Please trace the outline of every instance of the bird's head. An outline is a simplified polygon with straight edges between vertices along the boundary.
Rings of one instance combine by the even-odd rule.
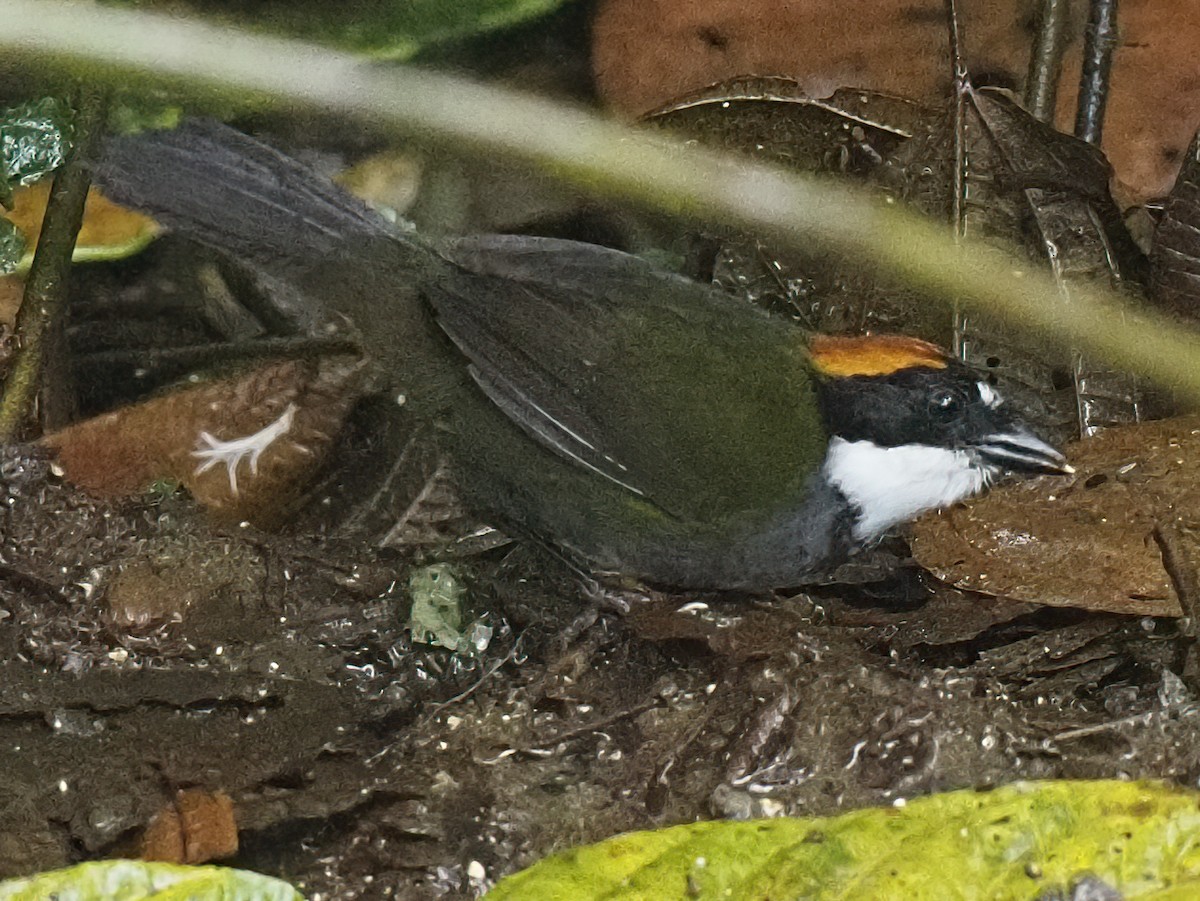
[[[897,336],[836,337],[818,336],[809,343],[823,419],[831,440],[823,472],[859,512],[853,528],[856,540],[867,541],[929,509],[949,505],[979,492],[1004,472],[1035,473],[1068,473],[1072,471],[1062,453],[1035,435],[986,380],[933,344],[913,338]]]

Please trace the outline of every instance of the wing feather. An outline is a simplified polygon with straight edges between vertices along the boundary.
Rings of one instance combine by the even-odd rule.
[[[803,466],[824,454],[824,439],[812,421],[812,393],[802,335],[790,326],[738,307],[725,294],[663,271],[633,255],[573,242],[513,236],[491,236],[454,242],[444,253],[467,273],[430,287],[427,294],[440,326],[468,359],[475,383],[507,417],[540,444],[675,518],[702,518],[773,504],[809,475]]]

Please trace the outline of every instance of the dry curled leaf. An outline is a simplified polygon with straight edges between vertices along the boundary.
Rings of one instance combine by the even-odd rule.
[[[944,3],[887,0],[790,3],[748,3],[743,0],[605,0],[598,4],[592,32],[592,57],[599,93],[613,109],[635,116],[683,93],[723,79],[752,73],[785,75],[797,80],[817,97],[841,85],[888,90],[926,102],[944,97],[949,71]],[[1200,39],[1200,20],[1189,3],[1161,1],[1121,4],[1119,45],[1115,55],[1103,143],[1132,204],[1167,193],[1191,136],[1200,122],[1200,82],[1195,47]],[[985,83],[1019,88],[1028,65],[1033,3],[1000,1],[958,5],[966,62],[975,77]],[[1069,133],[1074,120],[1085,4],[1074,4],[1056,112],[1056,126]]]
[[[1050,477],[1004,486],[979,499],[923,519],[914,526],[913,552],[918,562],[940,578],[963,588],[1028,602],[1134,614],[1179,616],[1182,612],[1176,587],[1177,577],[1164,562],[1160,537],[1168,533],[1174,546],[1200,540],[1200,417],[1194,416],[1111,429],[1068,449],[1068,456],[1077,471],[1069,477]]]
[[[782,77],[744,77],[722,82],[678,98],[642,118],[645,124],[669,130],[701,144],[739,153],[798,171],[862,179],[872,178],[913,134],[927,131],[937,112],[912,101],[882,92],[842,88],[820,98],[809,96],[804,85]],[[710,227],[693,239],[688,255],[697,264],[692,276],[711,281],[727,292],[801,324],[807,330],[824,332],[905,331],[941,340],[949,337],[948,327],[939,330],[938,307],[899,284],[883,283],[875,273],[866,271],[858,260],[823,250],[798,251],[735,229]]]
[[[798,171],[861,175],[868,174],[927,122],[932,110],[911,100],[882,92],[842,88],[825,97],[812,97],[797,81],[779,77],[745,77],[719,83],[683,96],[643,117],[643,121],[732,151],[760,156]]]
[[[1162,217],[1155,230],[1150,258],[1150,297],[1156,304],[1181,317],[1193,321],[1200,319],[1200,135],[1194,138],[1185,155],[1182,170],[1164,205]]]
[[[1091,285],[1130,290],[1142,266],[1140,253],[1130,238],[1109,189],[1111,167],[1098,149],[1033,118],[1005,90],[967,88],[962,101],[962,148],[956,143],[957,113],[952,102],[943,122],[904,145],[880,177],[889,188],[927,214],[951,221],[959,234],[994,245],[1039,268],[1049,268],[1061,289],[1063,304],[1070,304],[1075,290]],[[1042,341],[1014,334],[1010,325],[992,312],[972,311],[956,315],[954,344],[967,362],[987,372],[1010,402],[1023,409],[1044,435],[1057,443],[1109,426],[1137,421],[1144,410],[1143,392],[1133,377],[1075,353],[1067,354]],[[964,191],[956,203],[956,185],[961,182]]]

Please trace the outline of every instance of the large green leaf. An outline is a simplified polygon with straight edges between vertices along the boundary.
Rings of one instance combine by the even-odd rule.
[[[12,207],[14,186],[31,184],[61,165],[69,149],[72,138],[70,109],[54,98],[44,98],[0,111],[0,205],[7,209]],[[26,248],[26,242],[16,228],[8,221],[0,221],[0,276],[13,271],[21,261]]]
[[[0,276],[5,275],[15,270],[21,262],[25,253],[26,243],[19,230],[6,218],[0,215]]]
[[[345,0],[339,3],[316,0],[262,0],[251,4],[223,4],[225,9],[235,8],[238,12],[221,16],[228,22],[325,43],[383,58],[408,59],[427,47],[451,40],[466,38],[523,22],[560,7],[565,0]],[[160,0],[123,0],[124,5],[150,8],[168,6]],[[214,5],[192,2],[197,13],[209,13]],[[180,3],[171,2],[170,9],[178,10]]]
[[[31,877],[0,882],[0,901],[47,901],[51,899],[79,901],[137,901],[151,897],[157,901],[303,901],[302,896],[287,883],[251,872],[217,867],[194,867],[136,861],[115,860],[88,863]]]
[[[1064,781],[1017,784],[990,791],[958,791],[915,800],[904,807],[860,810],[835,817],[699,823],[623,836],[551,857],[497,884],[487,901],[536,898],[540,901],[658,901],[708,899],[857,899],[919,901],[926,899],[984,899],[1024,901],[1067,887],[1083,874],[1091,874],[1123,892],[1126,898],[1200,898],[1200,795],[1154,783]]]
[[[62,164],[70,147],[73,136],[70,108],[56,99],[49,97],[0,111],[0,181],[25,185],[33,183]]]

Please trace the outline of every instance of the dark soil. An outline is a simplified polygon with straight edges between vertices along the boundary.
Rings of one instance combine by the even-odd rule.
[[[286,877],[312,898],[465,897],[551,851],[619,832],[705,818],[828,813],[948,789],[1034,778],[1128,776],[1193,781],[1200,772],[1194,697],[1176,674],[1182,667],[1172,622],[1014,605],[906,583],[829,589],[821,594],[763,599],[623,595],[628,612],[603,612],[583,598],[578,579],[536,550],[512,545],[458,564],[469,582],[469,604],[495,630],[487,649],[468,656],[412,643],[406,631],[405,559],[391,552],[209,527],[185,497],[112,506],[90,501],[59,481],[36,452],[7,451],[0,468],[4,498],[0,577],[0,875],[13,875],[131,850],[151,817],[186,787],[224,791],[233,799],[242,842],[235,864]]]

